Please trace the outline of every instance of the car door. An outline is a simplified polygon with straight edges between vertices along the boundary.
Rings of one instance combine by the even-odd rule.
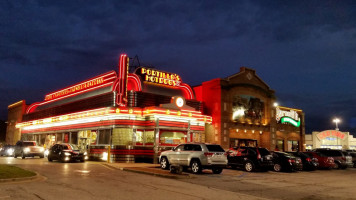
[[[189,165],[189,161],[191,157],[191,156],[194,152],[193,153],[194,145],[192,144],[185,144],[183,149],[184,150],[180,151],[179,156],[179,164],[184,166],[188,166]]]
[[[57,145],[55,145],[52,147],[50,152],[51,156],[52,159],[57,160],[59,158],[58,153],[59,155],[59,147],[58,149],[59,145],[55,144]]]
[[[168,159],[171,164],[179,164],[179,160],[180,152],[184,150],[184,145],[182,145],[184,144],[180,145],[176,147],[173,149],[171,150],[173,151],[168,154]]]

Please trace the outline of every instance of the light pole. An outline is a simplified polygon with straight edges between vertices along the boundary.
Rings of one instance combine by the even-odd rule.
[[[336,129],[334,129],[338,131],[339,130],[338,126],[338,122],[339,123],[342,121],[338,118],[334,118],[333,121],[336,125]]]

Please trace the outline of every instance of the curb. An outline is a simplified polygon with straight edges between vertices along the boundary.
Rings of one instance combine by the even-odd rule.
[[[25,181],[32,180],[36,179],[40,177],[38,173],[37,172],[33,172],[37,174],[36,175],[28,177],[15,178],[1,179],[0,178],[0,183],[12,182],[16,182]]]

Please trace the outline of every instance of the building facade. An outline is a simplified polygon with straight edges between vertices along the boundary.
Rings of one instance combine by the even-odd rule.
[[[348,132],[343,132],[336,130],[326,130],[324,131],[318,132],[316,131],[311,134],[307,134],[305,138],[306,142],[306,148],[309,150],[319,148],[341,149],[345,150],[352,149],[356,149],[356,138],[355,138]]]
[[[22,112],[22,118],[16,125],[17,131],[21,132],[21,140],[36,140],[39,145],[49,147],[55,143],[69,143],[76,144],[82,149],[86,149],[91,159],[109,159],[114,162],[120,162],[157,161],[157,157],[162,150],[166,150],[184,142],[205,142],[205,126],[213,121],[211,117],[202,114],[202,103],[196,100],[194,93],[190,86],[184,83],[179,75],[145,67],[140,67],[133,73],[128,73],[129,61],[127,55],[121,55],[117,72],[111,71],[46,95],[43,101],[29,105]]]
[[[271,150],[278,150],[285,151],[300,150],[304,148],[304,137],[305,133],[304,114],[302,110],[277,106],[273,106],[276,100],[274,91],[256,74],[255,70],[244,67],[240,67],[240,72],[226,78],[219,78],[204,82],[200,85],[193,88],[195,92],[198,100],[203,102],[204,106],[204,113],[213,117],[213,123],[206,128],[206,140],[213,143],[215,142],[221,144],[225,149],[235,146],[259,146],[267,148]]]

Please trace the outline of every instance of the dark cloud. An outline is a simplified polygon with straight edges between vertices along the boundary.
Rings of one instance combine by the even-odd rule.
[[[356,32],[356,1],[303,1],[268,1],[262,0],[246,1],[175,1],[171,0],[159,1],[118,1],[74,0],[52,1],[41,0],[27,1],[23,0],[15,1],[0,1],[0,71],[0,95],[1,118],[6,118],[6,106],[23,98],[30,102],[41,101],[45,94],[107,71],[116,69],[119,54],[125,52],[131,57],[138,55],[141,63],[181,74],[184,81],[193,85],[197,85],[204,81],[219,77],[226,77],[239,71],[240,65],[256,69],[257,73],[276,93],[283,105],[303,109],[306,114],[308,130],[322,129],[331,126],[330,119],[335,113],[345,118],[344,126],[354,131],[356,115],[350,111],[355,109],[351,102],[355,100],[356,88],[355,52]]]

